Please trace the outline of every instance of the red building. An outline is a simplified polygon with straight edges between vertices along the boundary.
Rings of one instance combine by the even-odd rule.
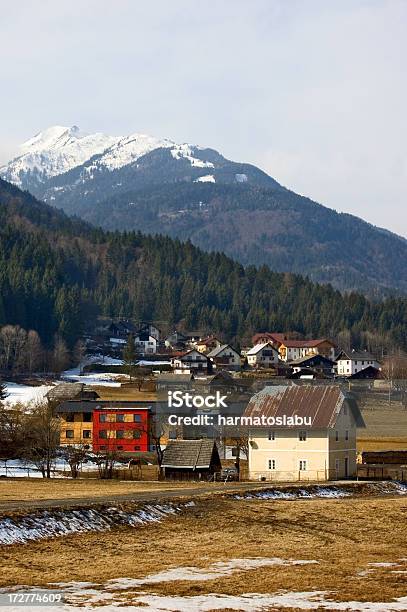
[[[149,451],[149,441],[150,407],[146,406],[137,406],[133,404],[132,406],[97,406],[93,412],[93,451],[145,452]]]

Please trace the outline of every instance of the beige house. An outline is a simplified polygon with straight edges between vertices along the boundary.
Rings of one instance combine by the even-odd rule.
[[[253,347],[246,353],[246,357],[248,365],[254,368],[269,368],[279,363],[279,355],[277,349],[269,342],[258,344]]]
[[[350,394],[346,394],[336,385],[294,385],[267,387],[252,397],[244,414],[249,420],[249,455],[248,460],[249,478],[253,480],[288,481],[319,481],[356,477],[356,428],[365,426],[357,404]]]

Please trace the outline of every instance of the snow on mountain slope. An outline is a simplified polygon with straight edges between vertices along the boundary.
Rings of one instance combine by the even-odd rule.
[[[34,172],[41,181],[63,173],[83,163],[93,156],[102,153],[118,141],[120,137],[113,137],[101,133],[89,134],[81,133],[78,127],[53,126],[41,132],[21,145],[20,149],[21,154],[0,170],[0,176],[18,185],[22,184],[24,175]]]
[[[121,138],[102,155],[97,163],[111,170],[120,168],[124,166],[132,163],[142,156],[158,148],[171,148],[175,146],[175,143],[167,139],[159,139],[143,134],[133,134],[127,137]]]
[[[87,178],[92,178],[92,170],[99,168],[110,170],[115,170],[131,164],[141,157],[157,149],[164,148],[170,149],[174,160],[185,159],[195,168],[214,168],[213,163],[200,159],[194,155],[194,151],[203,150],[188,144],[178,144],[166,138],[162,139],[143,134],[133,134],[123,137],[108,136],[102,133],[86,134],[81,132],[78,127],[53,126],[41,132],[21,145],[20,149],[21,153],[0,170],[1,177],[19,186],[26,186],[30,187],[33,177],[37,183],[42,183],[51,178],[65,173],[72,169],[83,165],[92,160],[86,169]]]

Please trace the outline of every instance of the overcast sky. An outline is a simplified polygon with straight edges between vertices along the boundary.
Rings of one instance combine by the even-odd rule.
[[[170,0],[0,0],[1,15],[0,26],[0,163],[14,156],[18,144],[51,124],[77,125],[84,131],[102,131],[116,135],[143,132],[216,148],[230,159],[255,163],[287,187],[338,210],[350,212],[406,236],[407,130],[407,0],[379,0]]]

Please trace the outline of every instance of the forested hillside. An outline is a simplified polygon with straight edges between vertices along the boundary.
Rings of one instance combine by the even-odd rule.
[[[153,237],[135,233],[109,233],[69,218],[63,213],[35,200],[32,196],[0,180],[0,326],[9,323],[38,331],[44,342],[49,342],[57,331],[72,345],[88,321],[93,321],[98,314],[164,321],[169,325],[182,324],[189,328],[206,328],[218,333],[227,340],[239,342],[256,330],[296,330],[307,335],[320,336],[325,335],[334,336],[343,330],[350,329],[356,342],[363,331],[384,335],[397,345],[406,348],[407,298],[394,298],[375,303],[356,293],[345,295],[327,285],[318,285],[297,275],[272,272],[266,267],[244,267],[223,254],[203,252],[190,243],[161,236]]]
[[[101,134],[82,135],[77,127],[54,126],[37,135],[22,146],[22,154],[0,169],[0,176],[29,191],[45,202],[108,230],[131,230],[154,234],[159,233],[191,242],[206,251],[219,250],[245,265],[268,265],[272,270],[307,275],[312,281],[328,283],[341,290],[357,290],[375,298],[397,293],[407,294],[407,240],[349,214],[339,213],[285,188],[254,165],[230,161],[214,150],[136,134],[125,137],[112,137]],[[369,201],[360,203],[368,207]]]

